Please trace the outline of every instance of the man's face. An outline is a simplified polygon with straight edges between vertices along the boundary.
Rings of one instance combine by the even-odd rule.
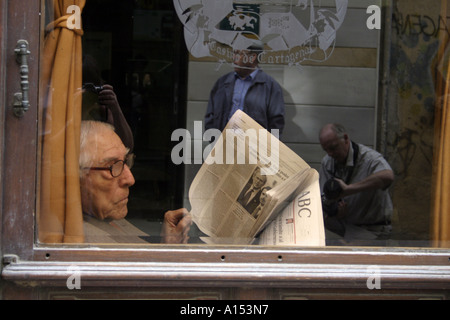
[[[341,138],[338,137],[335,132],[330,129],[328,129],[321,134],[320,138],[320,142],[322,147],[324,151],[338,163],[343,164],[346,162],[348,154],[350,141],[347,135]]]
[[[260,197],[260,202],[263,206],[265,204],[267,197],[267,190],[268,192],[267,188],[266,188],[262,190]]]
[[[256,171],[253,177],[253,187],[256,189],[258,189],[262,187],[266,183],[266,179],[267,179],[265,175],[264,176],[258,171],[257,173]]]
[[[256,60],[257,59],[257,55],[247,50],[235,50],[234,53],[234,57],[233,62],[235,66],[235,72],[242,78],[244,78],[249,75],[253,72],[257,65]]]
[[[113,178],[109,170],[87,170],[80,180],[81,186],[81,193],[83,212],[102,220],[106,218],[117,219],[122,219],[127,215],[128,211],[127,207],[129,192],[129,187],[135,183],[134,177],[126,164],[120,176]],[[123,144],[120,138],[111,130],[101,132],[95,137],[90,137],[85,152],[89,152],[92,156],[92,167],[108,167],[118,160],[124,160],[128,152],[127,148]]]

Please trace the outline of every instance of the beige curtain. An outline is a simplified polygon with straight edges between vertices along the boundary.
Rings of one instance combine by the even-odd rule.
[[[441,45],[437,55],[435,72],[436,85],[437,105],[435,111],[435,129],[433,175],[433,193],[431,233],[434,241],[434,246],[441,247],[450,247],[450,145],[450,66],[448,62],[449,39],[447,33],[443,31],[441,34]],[[441,17],[448,17],[450,8],[447,4],[447,0],[441,1]]]
[[[47,0],[46,4],[54,19],[46,28],[46,35],[44,40],[41,96],[44,109],[42,117],[43,121],[42,157],[40,199],[40,207],[38,223],[39,242],[44,243],[75,243],[84,242],[81,202],[78,166],[80,126],[81,122],[82,51],[81,39],[82,29],[73,28],[73,11],[67,12],[68,7],[72,5],[78,6],[80,13],[84,6],[86,0]],[[68,28],[68,19],[70,19],[70,28]]]

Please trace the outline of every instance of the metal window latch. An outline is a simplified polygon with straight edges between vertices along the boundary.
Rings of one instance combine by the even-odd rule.
[[[29,80],[28,56],[30,55],[30,51],[28,49],[28,42],[25,40],[19,40],[14,51],[16,56],[16,60],[20,67],[21,88],[21,92],[15,93],[14,96],[13,110],[15,115],[18,117],[22,117],[28,110],[30,105],[29,100]]]
[[[9,254],[8,255],[4,255],[2,259],[2,263],[4,266],[17,263],[19,262],[19,257],[15,255]]]

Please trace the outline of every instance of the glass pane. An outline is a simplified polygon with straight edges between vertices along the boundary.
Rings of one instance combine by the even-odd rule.
[[[43,101],[43,160],[39,232],[56,236],[40,237],[40,242],[94,242],[155,243],[164,242],[160,235],[170,222],[163,218],[166,211],[184,207],[193,221],[189,231],[189,244],[331,246],[373,245],[387,247],[417,246],[421,247],[448,246],[448,223],[445,200],[445,127],[448,29],[446,1],[397,0],[388,5],[350,0],[323,1],[289,0],[263,1],[231,0],[117,1],[87,0],[85,6],[75,4],[63,33],[70,30],[80,44],[59,52],[62,66],[74,66],[57,72],[59,81],[43,72]],[[57,130],[53,104],[64,80],[73,88],[60,107],[69,114]],[[52,23],[59,14],[48,2],[45,16],[47,29],[44,59],[57,52],[51,49],[49,35],[55,35]],[[106,139],[107,133],[93,130],[86,134],[82,119],[113,123],[117,136]],[[82,137],[80,166],[62,165],[54,159],[75,159],[79,132]],[[56,146],[51,135],[64,129],[66,138]],[[60,193],[51,190],[58,178],[64,180]],[[79,186],[68,182],[79,171]],[[72,154],[67,142],[75,141]],[[184,237],[169,239],[177,242]]]

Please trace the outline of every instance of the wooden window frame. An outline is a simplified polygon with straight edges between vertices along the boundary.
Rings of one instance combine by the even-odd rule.
[[[30,0],[0,2],[1,64],[2,110],[0,118],[0,136],[3,146],[0,157],[2,198],[1,225],[2,280],[19,284],[30,283],[40,286],[65,287],[71,266],[78,266],[85,287],[221,287],[225,288],[238,287],[305,289],[358,289],[367,290],[367,281],[375,267],[382,282],[383,289],[402,290],[431,290],[448,292],[450,288],[450,250],[435,248],[389,248],[339,247],[305,248],[245,246],[169,245],[124,246],[42,245],[36,243],[35,220],[37,204],[39,140],[38,132],[39,106],[38,90],[39,72],[38,65],[41,39],[34,27],[39,24],[40,1]],[[31,109],[20,119],[14,115],[11,108],[12,93],[21,90],[18,78],[19,71],[12,51],[18,39],[29,40],[31,54],[30,83]],[[37,37],[29,37],[33,29]],[[15,19],[7,19],[15,14]],[[26,21],[27,28],[22,28]]]

